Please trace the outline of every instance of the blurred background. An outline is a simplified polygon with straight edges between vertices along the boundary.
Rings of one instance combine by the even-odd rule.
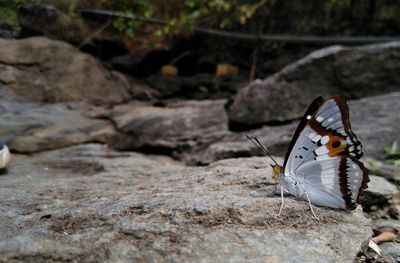
[[[190,165],[203,165],[219,159],[257,155],[262,154],[248,143],[242,134],[258,135],[276,155],[284,155],[294,129],[307,106],[316,97],[341,93],[348,99],[358,99],[399,91],[399,38],[399,1],[351,0],[302,1],[269,0],[255,1],[226,1],[222,0],[202,1],[39,1],[7,0],[2,2],[0,9],[1,62],[0,101],[0,112],[9,116],[0,120],[0,135],[12,151],[23,153],[33,153],[80,143],[96,141],[106,143],[114,149],[166,154]],[[365,120],[366,113],[374,122],[369,109],[356,103],[350,117],[361,137],[369,140],[365,147],[368,156],[383,160],[387,150],[398,140],[397,132],[370,128]],[[397,115],[382,118],[379,126],[394,125]],[[399,97],[387,96],[383,105],[393,105]],[[96,125],[81,126],[84,119],[95,121]],[[59,111],[59,115],[47,115],[55,110]]]

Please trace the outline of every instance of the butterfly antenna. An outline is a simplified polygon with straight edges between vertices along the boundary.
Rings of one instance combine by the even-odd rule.
[[[246,134],[245,136],[256,146],[262,150],[275,164],[279,166],[277,162],[272,156],[272,155],[268,149],[260,143],[260,141],[255,137],[252,138],[250,137]]]

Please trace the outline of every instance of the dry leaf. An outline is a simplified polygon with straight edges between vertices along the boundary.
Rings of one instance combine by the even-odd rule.
[[[384,232],[376,236],[371,239],[373,241],[377,244],[384,242],[392,241],[396,239],[397,235],[391,232]]]

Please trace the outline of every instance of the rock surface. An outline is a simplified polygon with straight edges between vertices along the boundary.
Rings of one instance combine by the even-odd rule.
[[[382,206],[387,206],[390,200],[396,195],[400,193],[396,186],[388,181],[382,177],[369,175],[370,181],[368,184],[368,189],[365,191],[364,202],[366,206],[371,206],[375,205]]]
[[[358,252],[369,240],[371,233],[368,222],[359,209],[352,213],[316,207],[320,222],[313,219],[306,202],[289,197],[285,199],[285,206],[281,218],[276,215],[281,199],[277,196],[270,196],[273,188],[270,169],[264,158],[230,159],[214,163],[207,167],[186,167],[164,158],[148,157],[135,153],[121,153],[110,151],[99,145],[81,145],[54,152],[46,153],[11,164],[7,173],[0,176],[0,262],[45,261],[49,262],[72,261],[130,261],[213,262],[217,261],[244,262],[248,261],[267,262],[353,262]]]
[[[363,143],[363,149],[366,156],[373,157],[380,160],[384,159],[385,154],[384,147],[390,146],[395,142],[400,143],[400,113],[400,92],[394,92],[383,95],[365,98],[359,100],[349,101],[350,115],[353,130],[354,130]]]
[[[115,134],[114,127],[110,122],[103,120],[90,119],[82,116],[78,112],[70,110],[63,105],[45,105],[47,106],[24,110],[18,112],[3,114],[0,115],[0,136],[7,144],[10,149],[21,153],[29,153],[59,148],[76,144],[88,142],[106,142],[107,138]]]
[[[308,104],[316,97],[321,95],[327,97],[341,92],[345,97],[354,99],[382,94],[393,91],[397,91],[400,84],[398,73],[400,69],[400,42],[388,43],[357,47],[334,46],[322,49],[311,53],[307,56],[287,66],[277,73],[263,81],[259,80],[252,83],[240,90],[230,105],[228,112],[229,118],[232,123],[244,125],[251,125],[270,122],[291,120],[301,117]]]
[[[212,162],[224,159],[231,158],[255,156],[265,156],[265,154],[257,147],[247,139],[246,135],[253,137],[257,137],[261,143],[267,147],[274,155],[283,156],[286,154],[288,147],[298,123],[296,122],[290,124],[279,126],[265,126],[261,128],[246,132],[232,132],[223,137],[219,140],[211,143],[211,144],[195,146],[186,152],[182,154],[184,162],[191,164],[208,164]]]
[[[117,72],[105,69],[97,60],[90,56],[79,51],[72,46],[63,42],[53,40],[43,37],[36,37],[17,40],[0,39],[0,98],[10,99],[32,102],[84,101],[92,103],[113,104],[123,102],[131,98],[130,91],[131,88],[129,83],[123,75]]]
[[[123,108],[118,106],[112,118],[115,123],[118,130],[130,136],[132,140],[126,148],[130,148],[149,147],[173,151],[179,148],[185,148],[190,147],[195,144],[202,144],[208,141],[215,141],[228,133],[227,119],[224,107],[225,100],[204,101],[186,101],[170,103],[164,107],[148,106],[134,106]]]

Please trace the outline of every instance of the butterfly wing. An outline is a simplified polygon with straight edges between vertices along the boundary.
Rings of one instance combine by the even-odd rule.
[[[369,178],[365,176],[368,172],[362,163],[355,158],[350,156],[344,156],[327,159],[319,160],[300,166],[295,175],[297,179],[309,196],[311,203],[322,206],[337,208],[341,208],[349,210],[354,210],[359,202],[360,194],[366,187]]]
[[[351,210],[355,208],[355,205],[358,201],[360,192],[365,188],[368,181],[368,171],[358,159],[362,156],[362,147],[355,134],[352,132],[349,120],[349,112],[348,107],[345,101],[341,96],[337,95],[326,101],[319,97],[312,103],[306,112],[298,128],[292,141],[284,163],[285,171],[285,176],[292,176],[303,185],[313,203],[331,207],[344,208]]]

